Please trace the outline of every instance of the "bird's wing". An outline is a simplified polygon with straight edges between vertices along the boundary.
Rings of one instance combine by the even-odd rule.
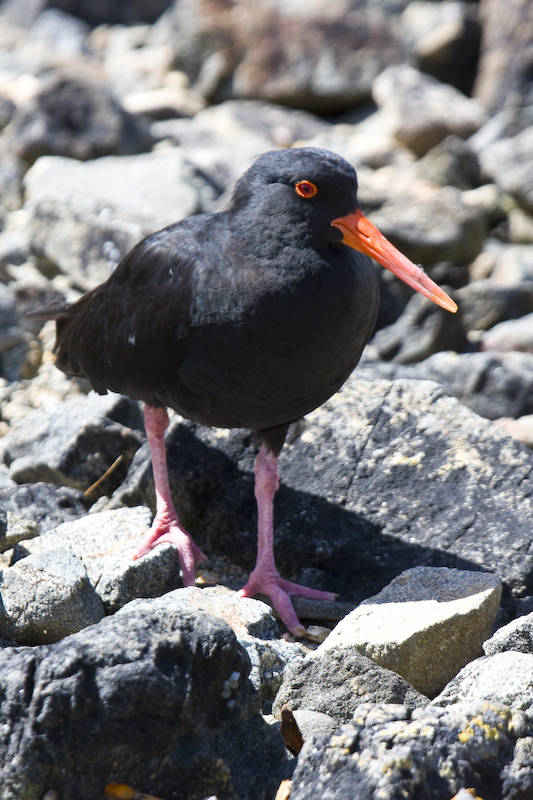
[[[194,272],[198,265],[194,238],[185,226],[178,224],[148,237],[135,246],[119,265],[107,281],[85,295],[73,305],[62,304],[32,313],[35,318],[52,318],[56,320],[56,338],[57,366],[67,374],[86,377],[97,392],[104,393],[109,389],[152,404],[158,392],[174,380],[186,347],[186,336],[190,320],[191,295]]]

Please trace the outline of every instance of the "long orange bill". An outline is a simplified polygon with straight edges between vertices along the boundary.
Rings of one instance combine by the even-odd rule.
[[[343,234],[343,243],[370,256],[408,285],[440,306],[447,310],[455,313],[458,307],[452,299],[417,266],[395,248],[365,216],[360,210],[352,214],[333,220],[331,224],[341,230]]]

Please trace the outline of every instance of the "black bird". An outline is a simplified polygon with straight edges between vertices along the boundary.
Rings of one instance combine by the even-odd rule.
[[[289,426],[326,401],[350,376],[373,329],[379,302],[377,277],[368,255],[445,309],[456,311],[456,305],[426,274],[395,249],[363,215],[358,206],[356,173],[350,164],[334,153],[311,147],[263,153],[236,184],[229,210],[187,218],[145,238],[132,249],[107,280],[71,305],[66,303],[36,312],[31,316],[56,320],[57,367],[69,375],[85,376],[98,394],[111,390],[144,402],[145,425],[152,459],[156,497],[156,516],[135,557],[141,557],[159,543],[170,542],[178,548],[185,586],[194,582],[195,562],[206,558],[180,523],[172,502],[167,472],[164,435],[168,424],[167,407],[208,426],[251,428],[261,443],[255,466],[255,492],[258,508],[258,551],[256,565],[240,595],[246,597],[261,593],[270,597],[283,622],[296,637],[306,632],[294,612],[290,595],[333,600],[336,595],[304,587],[282,579],[275,566],[273,551],[273,499],[278,486],[278,460]]]

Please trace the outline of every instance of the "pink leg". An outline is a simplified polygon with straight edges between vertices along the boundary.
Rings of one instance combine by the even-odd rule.
[[[168,415],[166,409],[146,405],[144,411],[146,433],[150,449],[154,479],[156,499],[156,514],[151,527],[133,557],[135,559],[142,557],[158,544],[169,542],[177,547],[181,566],[184,586],[193,585],[195,578],[195,562],[205,560],[206,557],[181,525],[171,498],[168,476],[164,436],[168,423]]]
[[[278,469],[278,456],[269,451],[263,443],[255,464],[255,493],[258,509],[258,551],[256,565],[245,586],[239,593],[240,597],[251,597],[256,594],[264,594],[270,597],[275,609],[288,629],[297,637],[305,636],[305,628],[298,619],[290,599],[291,594],[314,599],[333,600],[337,597],[333,593],[316,590],[282,579],[275,566],[273,547],[273,503],[275,493],[279,486]]]

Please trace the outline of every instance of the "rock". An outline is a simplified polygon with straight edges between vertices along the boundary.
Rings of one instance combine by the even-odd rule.
[[[142,427],[139,406],[128,398],[110,394],[101,397],[93,393],[86,397],[74,397],[61,404],[45,406],[24,417],[0,443],[0,458],[9,466],[12,479],[19,483],[47,482],[87,491],[121,457],[113,472],[90,493],[93,500],[105,492],[111,493],[122,481],[135,452],[145,438],[139,430],[135,431],[129,426]]]
[[[176,549],[169,545],[158,547],[141,559],[134,561],[133,557],[142,536],[151,525],[151,514],[147,508],[139,507],[90,514],[74,521],[63,523],[53,530],[34,539],[17,544],[13,552],[13,562],[17,563],[31,554],[45,554],[59,550],[72,554],[81,560],[86,570],[91,585],[99,597],[107,613],[112,613],[133,599],[141,597],[156,597],[176,588],[180,582],[180,566]]]
[[[65,72],[58,71],[48,74],[30,106],[20,109],[14,116],[6,133],[16,154],[31,164],[41,155],[65,156],[84,160],[110,154],[128,154],[138,152],[148,145],[147,133],[136,118],[126,112],[103,84],[82,73],[73,76]]]
[[[399,364],[408,364],[420,361],[441,350],[460,350],[466,343],[466,335],[462,323],[461,314],[451,317],[421,295],[412,294],[404,312],[396,322],[378,331],[372,339],[372,346],[382,359],[389,360]]]
[[[449,83],[469,96],[476,73],[480,34],[476,7],[466,2],[451,2],[435,3],[424,0],[414,0],[406,5],[401,18],[403,36],[410,52],[414,57],[422,72],[432,75],[444,83]]]
[[[522,316],[518,319],[514,319],[499,323],[486,332],[481,339],[481,349],[488,350],[503,352],[512,351],[517,351],[533,353],[533,312]],[[533,282],[531,282],[532,290],[532,299],[533,297]]]
[[[86,571],[79,559],[64,550],[52,550],[42,554],[32,555],[2,571],[0,590],[1,609],[0,618],[0,634],[21,644],[35,645],[53,642],[103,619],[104,609],[100,599],[89,582]]]
[[[91,287],[107,278],[116,264],[143,236],[193,213],[197,207],[197,193],[191,184],[195,171],[178,150],[169,149],[133,157],[107,157],[84,163],[53,157],[41,158],[28,172],[25,178],[27,212],[33,253],[47,264],[51,262],[62,272]]]
[[[416,168],[417,174],[424,179],[437,183],[442,186],[452,185],[464,191],[477,187],[480,181],[478,157],[463,139],[456,135],[450,135],[428,151],[417,163]]]
[[[276,717],[280,718],[282,706],[286,704],[294,711],[304,710],[328,714],[339,724],[350,722],[358,705],[365,702],[371,703],[404,704],[412,709],[427,704],[427,698],[413,688],[401,677],[394,672],[377,665],[370,659],[358,652],[356,648],[347,646],[337,641],[336,645],[326,652],[320,649],[291,664],[285,672],[283,682],[275,700],[273,712]]]
[[[516,352],[505,353],[470,353],[440,352],[417,364],[405,365],[386,364],[370,360],[362,362],[358,376],[373,379],[380,377],[390,379],[433,380],[440,384],[445,390],[478,414],[491,420],[497,420],[502,417],[516,418],[533,413],[531,394],[533,390],[533,358],[531,354]]]
[[[228,625],[206,614],[133,607],[52,645],[4,650],[0,653],[1,696],[0,717],[4,734],[1,740],[1,799],[43,796],[52,786],[61,797],[83,796],[87,800],[100,800],[109,780],[147,788],[160,797],[171,797],[177,785],[189,797],[216,796],[223,800],[270,800],[280,779],[285,757],[281,736],[263,722],[259,712],[259,698],[248,679],[249,662]]]
[[[533,653],[518,652],[508,650],[479,658],[466,665],[458,674],[432,702],[434,706],[446,707],[464,703],[468,704],[485,702],[503,704],[515,711],[524,712],[531,727],[533,719]]]
[[[499,285],[509,287],[518,285],[525,281],[533,281],[533,245],[523,245],[507,246],[497,255],[491,275],[492,280]]]
[[[532,161],[533,157],[533,130],[530,126],[514,136],[498,140],[478,152],[483,176],[496,182],[500,189],[512,195],[523,208],[531,212],[533,208],[533,191],[532,187],[533,173]]]
[[[411,710],[404,706],[363,704],[356,708],[353,720],[339,728],[331,735],[309,741],[301,751],[291,785],[290,800],[310,800],[317,797],[345,798],[354,797],[376,800],[380,798],[420,798],[424,800],[449,800],[463,787],[475,787],[476,796],[485,798],[500,797],[510,800],[521,795],[515,792],[533,790],[531,770],[520,773],[519,764],[523,764],[530,745],[531,725],[522,725],[518,733],[520,715],[497,703],[456,704],[448,708],[428,706]],[[494,788],[503,784],[503,793],[494,794]]]
[[[37,525],[40,532],[44,533],[57,527],[60,523],[78,518],[86,513],[86,502],[82,492],[68,487],[59,487],[51,484],[37,483],[16,485],[0,489],[0,504],[7,510],[9,523],[9,514],[20,520],[25,520],[26,524]],[[4,546],[9,540],[9,525],[8,527],[8,540],[1,539],[0,549],[5,550]]]
[[[34,520],[23,517],[3,509],[0,541],[0,552],[4,553],[20,541],[34,538],[40,534],[39,524]],[[6,517],[6,523],[4,526],[3,513]]]
[[[482,126],[486,119],[486,114],[480,103],[466,97],[456,89],[420,72],[407,64],[387,67],[373,82],[372,93],[373,97],[378,106],[390,114],[395,123],[395,132],[398,139],[420,157],[448,136],[453,134],[463,138],[470,136]]]
[[[483,646],[483,650],[486,656],[491,656],[497,653],[512,651],[533,654],[533,612],[524,616],[519,617],[506,625],[498,629],[491,638],[484,642]]]
[[[401,574],[378,594],[366,600],[340,622],[325,641],[316,651],[316,655],[326,656],[333,648],[352,647],[381,666],[399,674],[420,693],[433,697],[452,679],[463,666],[480,654],[482,643],[488,638],[500,603],[501,585],[497,577],[484,573],[434,568],[417,567]]]
[[[287,667],[305,654],[305,648],[299,642],[289,642],[279,638],[277,626],[269,606],[259,600],[239,598],[235,592],[220,586],[205,588],[189,587],[168,592],[156,600],[133,600],[127,607],[131,609],[154,609],[176,613],[181,608],[186,615],[200,610],[213,617],[223,619],[233,630],[240,645],[245,649],[250,660],[251,668],[249,677],[254,686],[259,692],[263,701],[273,701],[281,684]]]
[[[483,32],[480,58],[477,77],[474,89],[475,96],[493,113],[504,108],[520,106],[524,107],[531,106],[533,101],[529,69],[530,61],[530,48],[533,37],[533,13],[530,5],[519,0],[487,0],[480,7],[481,20]]]
[[[533,415],[529,414],[516,419],[506,418],[506,417],[495,420],[496,424],[516,439],[533,450]]]
[[[533,311],[533,281],[525,281],[517,286],[501,286],[491,279],[474,282],[457,290],[456,301],[460,306],[463,324],[468,331],[486,331],[505,320],[518,318]]]
[[[308,417],[308,424],[301,437],[286,446],[281,459],[281,486],[276,501],[276,555],[282,576],[332,591],[356,602],[375,593],[403,570],[419,565],[490,570],[506,583],[513,595],[527,594],[531,579],[531,556],[528,548],[531,514],[531,453],[491,424],[443,393],[435,384],[405,380],[368,382],[362,369],[350,379],[341,392]],[[183,523],[205,552],[223,553],[246,570],[253,567],[256,545],[256,512],[253,494],[253,464],[255,453],[249,434],[206,429],[174,419],[166,436],[171,489]],[[153,486],[146,448],[137,452],[126,482],[111,500],[111,504],[153,504]]]
[[[397,28],[397,7],[393,2],[374,8],[372,14],[364,13],[365,5],[353,4],[349,7],[336,0],[325,9],[320,4],[297,0],[288,5],[281,0],[268,4],[259,16],[254,0],[236,0],[231,6],[219,1],[180,0],[155,24],[150,37],[150,43],[171,43],[177,53],[177,65],[189,75],[193,88],[211,101],[217,102],[231,98],[262,99],[325,114],[351,108],[369,97],[372,81],[388,64],[403,60],[404,50]]]
[[[87,39],[91,28],[83,21],[57,8],[45,8],[32,25],[29,31],[29,40],[35,40],[46,45],[54,57],[65,59],[75,58],[80,56],[89,54],[89,49],[87,45]]]
[[[390,165],[377,170],[371,175],[360,175],[360,189],[359,194],[361,205],[376,226],[410,259],[427,267],[438,262],[449,261],[459,265],[467,264],[474,260],[481,250],[486,234],[486,215],[478,208],[463,203],[460,191],[450,186],[438,187],[426,181],[414,179],[411,169],[401,166]],[[437,218],[440,225],[434,225]]]

